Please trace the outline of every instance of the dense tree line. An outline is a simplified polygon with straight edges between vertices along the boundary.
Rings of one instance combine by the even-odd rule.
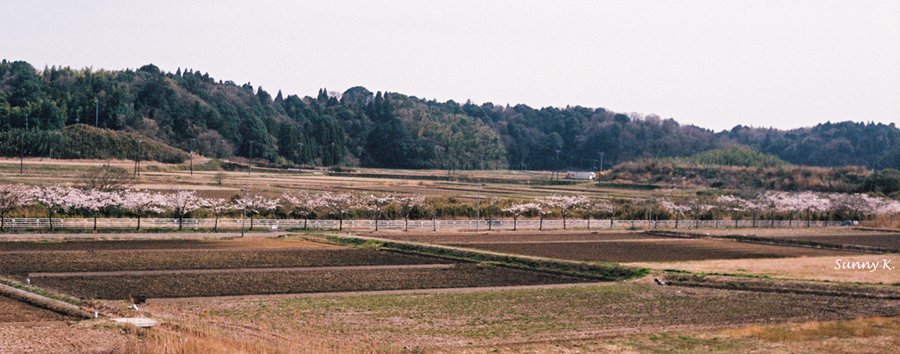
[[[774,155],[790,163],[829,166],[852,164],[878,168],[900,168],[900,132],[894,124],[831,123],[788,131],[741,127],[719,133],[651,115],[623,114],[599,108],[573,107],[557,108],[445,102],[354,87],[340,94],[321,89],[315,97],[285,96],[279,91],[274,97],[261,87],[213,79],[206,73],[189,69],[165,72],[150,64],[135,70],[113,71],[52,67],[37,70],[25,62],[0,61],[0,130],[26,129],[53,131],[78,123],[141,134],[183,150],[193,150],[209,156],[244,156],[276,163],[373,166],[380,167],[469,169],[488,168],[540,169],[597,167],[602,154],[606,165],[650,157],[684,156],[740,143]]]

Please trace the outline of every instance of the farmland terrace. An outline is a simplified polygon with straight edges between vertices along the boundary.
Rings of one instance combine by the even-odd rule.
[[[679,261],[713,259],[742,259],[853,255],[849,252],[800,247],[746,243],[728,240],[669,238],[640,233],[582,232],[563,232],[557,233],[550,231],[538,233],[508,233],[469,235],[447,233],[432,235],[425,234],[411,235],[392,233],[381,233],[376,235],[384,238],[431,243],[486,250],[495,252],[584,261],[624,262]]]
[[[87,299],[159,298],[391,290],[442,288],[484,287],[588,282],[589,279],[453,261],[435,258],[378,250],[328,245],[296,239],[259,239],[255,240],[210,240],[7,242],[0,243],[0,274],[41,287]]]

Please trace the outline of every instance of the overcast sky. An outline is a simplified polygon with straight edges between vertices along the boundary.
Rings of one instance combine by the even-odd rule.
[[[681,122],[719,130],[738,124],[792,128],[839,120],[900,122],[900,1],[830,1],[826,0],[752,1],[596,1],[325,1],[0,1],[0,58],[28,61],[39,69],[46,65],[112,69],[135,68],[151,62],[170,72],[180,67],[198,69],[220,79],[262,86],[266,91],[314,95],[321,86],[339,92],[356,85],[436,99],[507,104],[525,103],[533,107],[579,105],[671,117]]]

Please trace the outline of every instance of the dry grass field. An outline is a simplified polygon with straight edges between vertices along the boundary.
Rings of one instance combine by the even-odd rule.
[[[850,301],[830,297],[655,286],[637,283],[618,284],[560,288],[477,291],[460,293],[444,293],[281,298],[275,299],[201,300],[150,304],[149,311],[181,327],[200,328],[205,336],[229,339],[263,348],[260,352],[291,352],[310,347],[339,351],[369,350],[391,352],[411,351],[486,352],[498,347],[513,351],[554,351],[559,346],[577,351],[583,341],[636,349],[638,345],[621,339],[644,341],[653,333],[716,333],[719,329],[788,322],[847,319],[863,316],[897,316],[900,312],[897,303],[870,300]]]
[[[660,270],[673,269],[697,273],[730,274],[744,276],[760,276],[787,279],[814,280],[818,281],[887,284],[900,284],[900,270],[878,269],[874,271],[867,269],[836,269],[836,261],[849,262],[870,262],[881,263],[884,259],[888,259],[900,261],[900,254],[855,254],[853,255],[786,258],[764,258],[751,260],[743,259],[721,259],[675,262],[641,262],[625,263],[628,265]]]
[[[569,183],[557,185],[547,183],[550,179],[550,172],[522,171],[461,171],[450,175],[444,170],[392,170],[355,168],[353,173],[330,176],[326,170],[302,170],[290,171],[256,170],[249,174],[245,171],[205,171],[197,170],[191,175],[186,164],[177,165],[154,162],[142,162],[142,174],[132,188],[163,191],[177,189],[194,190],[203,196],[229,196],[239,193],[242,187],[261,193],[277,195],[286,190],[378,193],[393,194],[412,194],[426,196],[450,196],[466,201],[474,200],[480,196],[525,199],[554,194],[581,194],[599,198],[632,198],[646,196],[651,192],[637,189],[602,188],[591,182]],[[18,159],[0,158],[0,183],[23,183],[36,185],[59,184],[74,184],[79,182],[78,176],[89,168],[107,164],[107,160],[69,160],[25,159],[25,175],[19,175],[19,163]],[[133,171],[134,166],[131,160],[110,160],[109,164]],[[679,194],[685,191],[668,190],[667,194]],[[194,166],[200,166],[205,161],[197,159]],[[221,173],[223,183],[219,185],[217,177]]]

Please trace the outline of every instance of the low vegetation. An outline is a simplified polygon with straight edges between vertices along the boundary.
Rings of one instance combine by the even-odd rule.
[[[142,135],[130,132],[101,129],[82,124],[76,124],[57,130],[39,130],[9,129],[0,133],[0,155],[7,156],[19,156],[21,152],[27,157],[45,157],[57,159],[108,159],[149,160],[170,163],[180,163],[188,159],[188,154],[183,151]]]
[[[746,166],[739,164],[729,164],[723,165],[699,163],[675,159],[646,159],[619,164],[601,176],[601,183],[611,182],[628,183],[650,183],[671,186],[689,186],[720,189],[749,191],[756,190],[805,191],[848,193],[858,193],[871,192],[896,196],[900,191],[900,172],[890,169],[874,172],[858,167],[843,167],[829,168],[789,165],[770,165],[764,162],[758,166]]]

